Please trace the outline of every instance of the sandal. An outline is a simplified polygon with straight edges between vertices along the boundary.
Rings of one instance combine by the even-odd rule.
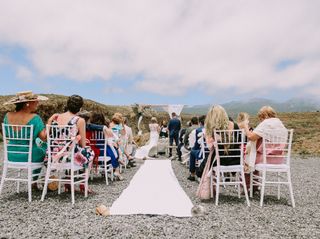
[[[125,179],[119,174],[117,173],[114,173],[114,176],[116,180],[121,181]]]
[[[110,214],[110,212],[109,207],[108,209],[105,205],[101,205],[97,207],[96,208],[96,215],[109,216]]]

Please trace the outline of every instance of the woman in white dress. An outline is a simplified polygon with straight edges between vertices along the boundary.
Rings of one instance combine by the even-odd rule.
[[[149,151],[155,151],[153,150],[156,146],[157,147],[159,136],[160,128],[155,117],[152,117],[149,125],[150,133],[150,137],[149,142],[145,145],[137,149],[137,150],[134,157],[137,159],[146,159],[149,155],[151,152]]]

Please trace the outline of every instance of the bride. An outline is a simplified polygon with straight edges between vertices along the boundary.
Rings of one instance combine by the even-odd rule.
[[[146,159],[152,151],[153,152],[155,147],[157,146],[159,137],[160,128],[155,117],[152,117],[149,125],[150,133],[150,137],[149,142],[145,145],[137,149],[137,150],[134,157],[137,159]]]

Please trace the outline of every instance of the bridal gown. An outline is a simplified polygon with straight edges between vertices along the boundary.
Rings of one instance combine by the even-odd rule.
[[[150,137],[149,142],[145,145],[137,149],[135,156],[135,158],[140,159],[147,158],[149,155],[152,156],[154,155],[150,155],[151,151],[153,152],[156,150],[154,150],[158,143],[159,136],[159,132],[158,131],[159,125],[157,124],[149,124],[150,133]]]

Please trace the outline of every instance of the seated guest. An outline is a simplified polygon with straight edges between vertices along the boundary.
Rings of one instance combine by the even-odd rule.
[[[159,137],[162,138],[168,138],[168,134],[169,132],[167,124],[167,121],[165,120],[164,119],[161,123]]]
[[[238,130],[239,128],[238,124],[234,122],[231,121],[223,107],[219,105],[215,106],[213,106],[209,111],[206,117],[205,124],[205,128],[206,140],[208,147],[209,148],[213,148],[214,138],[213,134],[214,130]],[[239,154],[240,152],[239,151],[225,150],[225,154],[229,155],[234,157],[228,157],[221,158],[220,163],[220,165],[235,165],[240,163],[240,154],[239,157],[235,157],[234,158],[235,154]],[[216,165],[216,162],[213,164]]]
[[[187,128],[185,133],[183,141],[185,149],[191,150],[191,149],[194,145],[192,144],[190,147],[189,137],[191,132],[199,127],[199,122],[198,117],[192,117],[191,120],[191,126]],[[195,142],[191,142],[193,143]]]
[[[189,168],[190,176],[187,178],[191,181],[195,181],[196,165],[196,161],[200,159],[203,156],[200,154],[201,150],[201,145],[199,144],[199,140],[201,136],[202,131],[203,133],[205,118],[207,116],[203,115],[199,117],[199,119],[200,127],[197,128],[189,134],[194,133],[195,137],[195,141],[193,146],[191,149],[189,161]]]
[[[187,126],[186,128],[182,128],[179,133],[179,143],[177,148],[178,152],[178,160],[181,161],[182,161],[182,155],[186,153],[188,153],[188,149],[187,151],[184,147],[184,138],[187,128],[191,126],[191,121],[188,121],[186,125]]]
[[[75,150],[75,164],[79,165],[85,168],[91,168],[94,157],[94,152],[90,147],[86,147],[86,125],[85,120],[77,115],[83,105],[84,102],[82,97],[78,95],[73,95],[68,98],[66,108],[66,112],[59,114],[55,114],[49,118],[48,123],[50,125],[67,125],[71,126],[76,125],[74,134],[76,135],[79,140],[76,145]],[[84,185],[80,185],[80,190],[83,191],[84,189]],[[70,185],[65,185],[68,191]],[[88,193],[93,193],[90,189]]]
[[[110,157],[111,159],[111,164],[114,170],[114,174],[117,179],[119,180],[123,180],[123,178],[120,173],[120,169],[119,164],[120,156],[119,152],[118,145],[114,143],[114,138],[118,138],[110,128],[110,122],[108,122],[102,113],[93,113],[90,119],[89,127],[92,126],[98,126],[102,127],[100,130],[96,128],[95,130],[100,131],[104,131],[105,133],[105,137],[108,138],[106,155]],[[104,155],[103,154],[103,149],[102,151],[99,149],[100,156]]]
[[[132,157],[126,152],[125,147],[125,133],[126,135],[124,124],[123,126],[124,119],[122,115],[123,114],[116,112],[112,117],[109,128],[113,131],[113,136],[111,139],[113,143],[115,148],[117,149],[117,153],[119,154],[119,162],[123,165],[125,165],[125,161],[124,156],[125,158],[126,156],[129,161],[127,167],[135,167],[135,165]]]
[[[281,121],[277,116],[275,111],[272,107],[268,106],[263,106],[258,113],[258,117],[260,122],[256,128],[252,131],[250,131],[249,124],[248,120],[245,122],[244,127],[245,133],[249,141],[253,141],[256,146],[256,156],[255,164],[262,163],[263,159],[262,154],[263,150],[262,149],[262,138],[269,137],[266,133],[270,134],[269,130],[275,130],[274,132],[277,136],[287,138],[287,130]],[[268,157],[267,163],[277,164],[281,164],[283,162],[283,158],[279,157]],[[252,152],[255,152],[253,149]]]
[[[6,102],[5,105],[11,104],[15,104],[15,111],[7,113],[4,118],[4,124],[25,125],[33,125],[33,133],[32,156],[32,162],[43,162],[45,157],[46,151],[46,143],[38,143],[46,140],[45,126],[40,116],[35,113],[36,112],[39,101],[45,100],[49,99],[47,97],[34,94],[30,91],[26,92],[22,92],[18,93],[15,97]],[[8,153],[8,160],[15,162],[28,162],[28,154],[16,154]],[[34,175],[40,173],[41,168],[33,171]],[[35,188],[38,186],[34,183],[33,187]],[[17,147],[24,147],[22,146],[14,146]]]

